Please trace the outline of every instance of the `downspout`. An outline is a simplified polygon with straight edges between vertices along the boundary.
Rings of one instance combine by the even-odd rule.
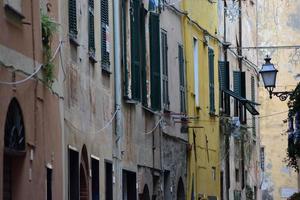
[[[226,195],[226,199],[229,200],[230,179],[230,163],[229,159],[230,157],[230,153],[227,153],[226,157],[225,158],[225,172],[224,172],[226,180],[222,182],[224,183],[225,181],[226,191],[225,189]],[[226,23],[226,1],[224,1],[224,34],[224,40],[225,44],[227,42],[227,38],[226,29],[227,28]],[[229,137],[229,135],[228,134],[224,134],[225,136],[225,153],[227,149],[227,151],[230,152]],[[224,60],[226,65],[227,65],[228,59],[227,50],[228,46],[224,46],[223,44],[224,56]],[[226,107],[226,105],[222,105],[225,107]],[[222,94],[222,91],[221,92]]]
[[[239,58],[238,56],[239,69],[242,74],[242,63],[243,59],[242,54],[242,19],[242,0],[239,0],[239,47],[238,52]],[[241,157],[241,161],[242,177],[242,182],[241,187],[242,185],[242,191],[245,187],[245,177],[244,160],[245,159],[244,152],[244,136],[242,133],[241,144],[241,153],[242,153]],[[242,113],[245,117],[245,109],[244,107],[244,112],[239,112]],[[241,80],[240,83],[242,83],[242,76],[240,76]],[[241,107],[240,107],[241,109],[243,108]]]
[[[119,0],[113,0],[113,19],[114,53],[114,65],[115,77],[114,82],[115,88],[114,86],[115,92],[115,110],[117,111],[116,115],[115,124],[115,138],[113,146],[113,160],[114,164],[113,168],[113,172],[115,179],[114,185],[113,189],[114,199],[118,200],[122,199],[122,177],[121,158],[121,154],[122,134],[123,136],[122,127],[122,123],[121,102],[121,98],[122,94],[121,89],[121,70],[120,39],[120,7]]]

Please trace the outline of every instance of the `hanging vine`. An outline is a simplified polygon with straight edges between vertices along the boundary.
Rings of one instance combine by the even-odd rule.
[[[52,39],[54,34],[57,30],[57,24],[47,15],[42,13],[41,16],[42,37],[43,49],[43,56],[44,62],[43,69],[45,82],[47,83],[49,87],[51,87],[53,82],[54,76],[54,65],[51,59],[52,58],[52,54],[51,45]]]

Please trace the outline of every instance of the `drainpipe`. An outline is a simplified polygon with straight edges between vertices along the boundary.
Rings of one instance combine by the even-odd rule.
[[[115,77],[114,82],[115,88],[115,109],[119,111],[116,113],[115,126],[115,138],[113,146],[113,163],[114,161],[113,170],[114,170],[113,175],[115,177],[114,182],[113,192],[115,200],[122,200],[122,175],[121,158],[121,154],[122,134],[123,136],[122,127],[122,114],[120,109],[121,107],[121,70],[120,39],[120,7],[119,0],[113,0],[113,21],[114,53],[114,65]]]

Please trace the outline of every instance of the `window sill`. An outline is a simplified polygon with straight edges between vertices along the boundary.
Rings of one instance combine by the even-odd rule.
[[[95,57],[95,53],[91,51],[89,53],[89,59],[92,64],[98,63],[97,62],[97,61]]]
[[[128,104],[132,104],[136,105],[140,102],[139,101],[131,99],[127,99],[124,101]]]
[[[9,14],[13,16],[17,19],[21,21],[21,20],[25,18],[25,16],[18,11],[8,4],[5,4],[4,9],[5,7],[5,11]]]
[[[70,43],[71,44],[77,47],[81,45],[79,44],[76,37],[74,36],[69,35],[69,39]]]
[[[112,73],[110,70],[103,67],[102,68],[102,73],[108,76],[110,76]]]

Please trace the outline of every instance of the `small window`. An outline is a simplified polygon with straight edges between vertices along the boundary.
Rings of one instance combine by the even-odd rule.
[[[216,178],[216,167],[212,167],[212,178],[215,182]]]
[[[235,169],[235,176],[236,182],[239,182],[240,180],[240,176],[239,169]]]
[[[12,14],[19,19],[20,19],[20,20],[25,18],[22,13],[22,0],[4,0],[4,7],[6,11],[7,12],[11,14]]]

